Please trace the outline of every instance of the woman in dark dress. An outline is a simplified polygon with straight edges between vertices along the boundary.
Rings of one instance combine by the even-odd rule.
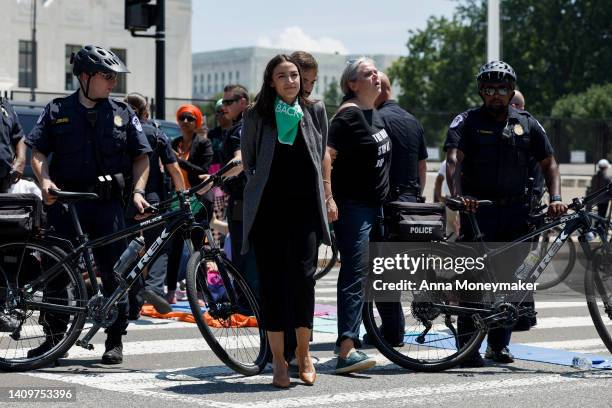
[[[321,240],[329,243],[324,191],[321,173],[321,165],[325,152],[327,129],[324,110],[304,98],[299,67],[288,55],[277,55],[267,65],[261,90],[254,103],[245,114],[241,145],[243,164],[247,178],[244,196],[244,238],[243,253],[253,244],[259,273],[264,324],[273,355],[273,386],[287,388],[290,384],[287,364],[284,357],[284,330],[291,323],[295,329],[297,340],[296,356],[301,380],[310,386],[315,382],[316,374],[309,351],[309,342],[312,330],[314,310],[314,275],[318,254],[318,245]],[[324,121],[326,126],[314,126]]]

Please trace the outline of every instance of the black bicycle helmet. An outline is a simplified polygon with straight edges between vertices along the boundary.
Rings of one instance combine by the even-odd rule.
[[[490,82],[500,82],[515,83],[517,79],[515,72],[512,67],[508,64],[502,61],[491,61],[481,66],[478,73],[477,78],[477,82],[480,83],[485,81]]]
[[[71,57],[71,62],[73,65],[73,74],[79,76],[81,73],[94,74],[98,72],[108,73],[112,72],[117,73],[128,73],[130,72],[126,66],[116,54],[99,46],[91,45],[86,45],[75,54],[73,53]]]

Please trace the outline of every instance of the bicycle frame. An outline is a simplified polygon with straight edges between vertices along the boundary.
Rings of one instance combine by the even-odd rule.
[[[588,212],[581,208],[573,214],[563,216],[558,219],[546,224],[523,236],[498,248],[492,249],[483,241],[474,213],[467,213],[477,237],[476,241],[485,258],[491,258],[520,244],[528,241],[544,232],[563,224],[565,225],[538,263],[531,268],[524,280],[525,283],[535,283],[563,245],[575,231],[581,230],[579,241],[587,259],[591,259],[593,253],[584,236],[587,232],[595,231],[601,239],[603,245],[606,250],[610,250],[610,244],[606,239],[605,231],[595,221],[600,221],[604,218]],[[449,305],[433,301],[432,306],[441,308],[443,310],[459,313],[474,313],[489,314],[485,317],[477,317],[476,325],[491,325],[504,319],[505,312],[494,313],[493,308],[476,308],[467,306]],[[494,276],[494,271],[489,272],[489,268],[486,269],[490,277]],[[518,303],[522,303],[527,295],[525,293]],[[519,310],[518,315],[526,313]]]

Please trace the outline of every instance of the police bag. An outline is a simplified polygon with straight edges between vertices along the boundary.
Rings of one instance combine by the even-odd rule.
[[[34,194],[0,194],[0,238],[17,237],[26,236],[35,232],[42,227],[42,202],[40,198]]]
[[[439,241],[444,239],[445,229],[445,206],[441,203],[416,203],[395,201],[387,203],[384,207],[385,227],[385,237],[387,241],[404,242],[410,242]]]

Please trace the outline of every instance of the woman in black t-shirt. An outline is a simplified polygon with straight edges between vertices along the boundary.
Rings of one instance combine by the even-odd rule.
[[[288,366],[284,357],[284,333],[287,327],[295,328],[297,340],[296,356],[301,380],[310,386],[315,382],[316,374],[309,351],[309,342],[312,330],[314,311],[314,277],[318,255],[318,245],[321,240],[329,243],[321,169],[326,143],[327,127],[314,126],[324,120],[325,110],[319,105],[315,105],[304,98],[299,67],[291,58],[285,55],[277,55],[267,64],[261,90],[252,106],[245,113],[241,139],[241,151],[247,182],[244,192],[244,233],[243,254],[251,243],[254,247],[260,285],[264,325],[273,355],[273,385],[283,388],[289,387]]]
[[[338,247],[342,261],[338,281],[338,337],[336,345],[340,348],[336,374],[366,370],[375,365],[375,361],[356,348],[360,346],[359,331],[362,318],[363,295],[362,284],[367,273],[369,236],[378,216],[389,189],[389,175],[391,143],[380,117],[374,107],[375,100],[380,93],[381,87],[376,68],[372,60],[361,58],[349,63],[342,74],[340,85],[345,95],[343,102],[331,122],[329,133],[328,147],[333,163],[331,180],[333,197],[328,197],[327,201],[335,202],[338,208],[338,219],[334,224]]]

